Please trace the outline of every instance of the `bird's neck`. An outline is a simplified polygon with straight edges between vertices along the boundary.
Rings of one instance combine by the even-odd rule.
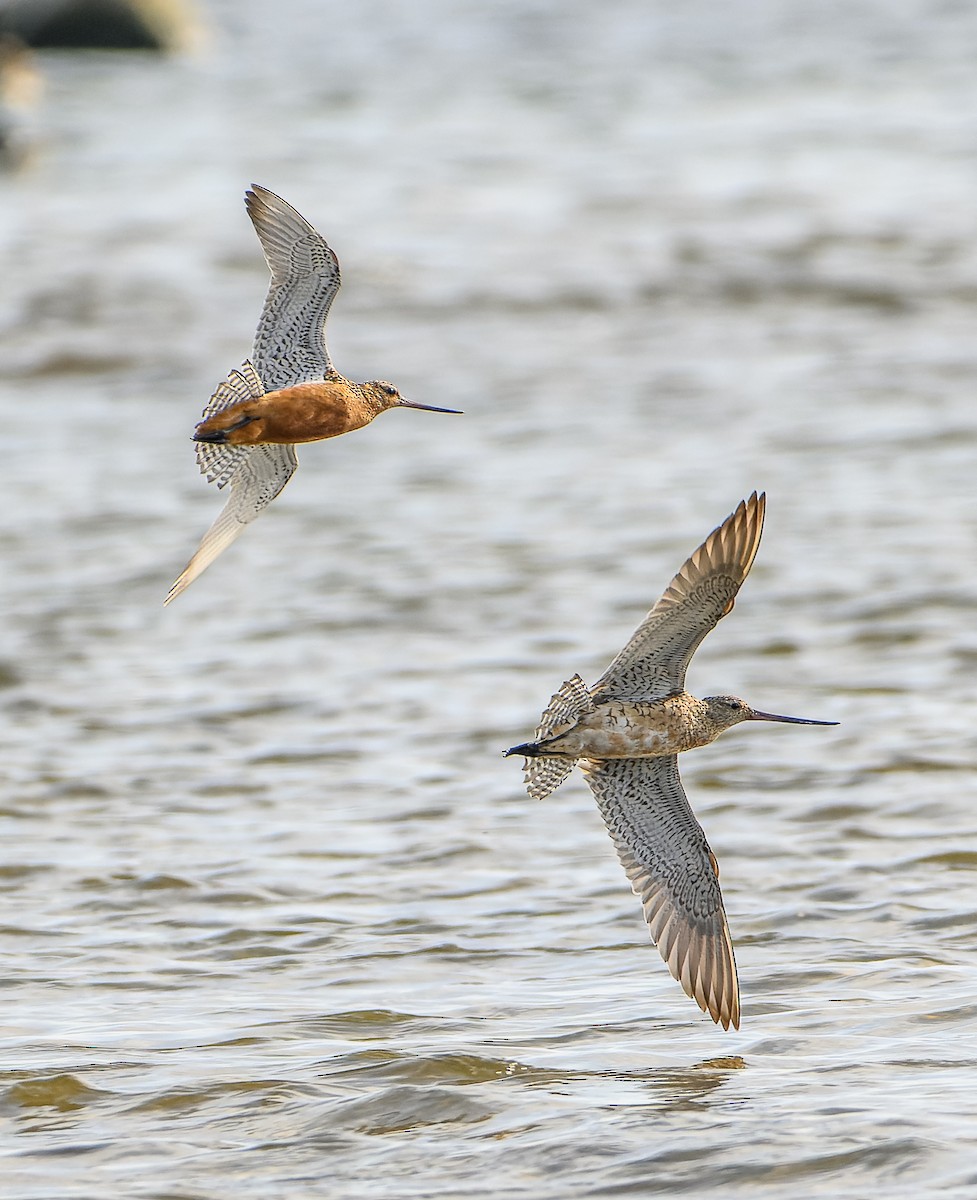
[[[372,414],[371,419],[391,406],[384,402],[375,389],[364,383],[358,383],[344,380],[348,387],[352,389],[367,410]]]
[[[713,741],[722,730],[716,728],[709,715],[708,705],[702,700],[684,691],[667,698],[666,703],[681,715],[681,724],[683,731],[684,749],[692,749],[707,745]]]

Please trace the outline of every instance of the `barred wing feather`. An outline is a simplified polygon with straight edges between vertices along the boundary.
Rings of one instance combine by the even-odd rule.
[[[754,492],[717,528],[689,558],[627,644],[592,689],[593,700],[658,700],[683,688],[689,661],[705,637],[732,608],[735,598],[752,565],[759,545],[765,508],[765,496]]]
[[[340,286],[341,276],[337,257],[319,233],[287,202],[261,186],[255,184],[246,194],[246,207],[262,246],[272,277],[255,337],[252,359],[268,390],[276,390],[293,384],[335,375],[326,345],[324,326],[331,305]]]
[[[634,891],[641,901],[650,933],[670,971],[699,1007],[725,1028],[739,1027],[740,1011],[736,966],[718,879],[718,866],[701,828],[688,803],[678,771],[677,756],[654,758],[605,760],[582,763],[599,808]]]

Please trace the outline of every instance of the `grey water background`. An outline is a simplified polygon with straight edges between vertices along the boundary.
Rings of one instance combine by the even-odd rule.
[[[0,1170],[10,1197],[565,1197],[679,1194],[756,1197],[971,1196],[977,1183],[977,748],[977,406],[977,9],[945,3],[512,3],[211,0],[208,41],[194,57],[43,54],[46,90],[32,163],[0,181],[0,359],[3,423],[2,827]],[[755,486],[770,496],[765,541],[736,609],[699,651],[688,682],[696,692],[735,691],[765,709],[842,721],[838,730],[745,725],[683,761],[684,782],[720,861],[744,1000],[742,1031],[725,1033],[700,1014],[661,965],[582,778],[535,804],[502,749],[528,735],[551,692],[574,671],[594,680],[695,545]],[[464,418],[394,411],[363,432],[301,450],[302,469],[266,515],[167,611],[160,602],[222,501],[197,473],[188,436],[212,387],[248,353],[267,277],[241,198],[252,179],[284,195],[331,240],[346,276],[329,324],[334,361],[351,378],[389,377],[412,399],[465,409]]]

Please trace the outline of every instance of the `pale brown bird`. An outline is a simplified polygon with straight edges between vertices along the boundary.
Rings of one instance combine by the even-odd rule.
[[[738,697],[723,695],[698,699],[685,691],[685,677],[691,658],[703,639],[730,610],[758,550],[765,508],[765,495],[753,493],[690,557],[610,667],[590,690],[577,675],[562,685],[545,710],[532,742],[513,747],[504,753],[525,755],[527,791],[535,800],[547,796],[563,782],[579,761],[636,895],[640,897],[651,935],[671,973],[701,1008],[725,1028],[740,1026],[740,1003],[736,967],[720,889],[718,864],[688,803],[678,771],[677,753],[709,744],[725,730],[746,720],[818,725],[838,724],[756,711]]]
[[[245,196],[246,208],[260,240],[272,277],[256,334],[251,358],[215,389],[194,434],[200,471],[220,488],[230,485],[231,497],[164,601],[167,605],[205,569],[282,490],[298,466],[295,444],[326,439],[363,427],[387,409],[400,407],[439,412],[458,412],[405,400],[393,385],[381,379],[358,384],[341,376],[333,366],[325,342],[324,323],[341,282],[338,258],[319,233],[291,206],[269,190],[254,184]]]

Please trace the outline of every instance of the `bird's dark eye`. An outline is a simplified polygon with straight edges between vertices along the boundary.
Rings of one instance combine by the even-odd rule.
[[[391,385],[387,384],[382,384],[381,386],[383,391],[390,396],[395,396],[398,394],[396,388]]]
[[[726,706],[732,710],[737,711],[742,708],[742,703],[737,699],[731,698],[726,700]]]

